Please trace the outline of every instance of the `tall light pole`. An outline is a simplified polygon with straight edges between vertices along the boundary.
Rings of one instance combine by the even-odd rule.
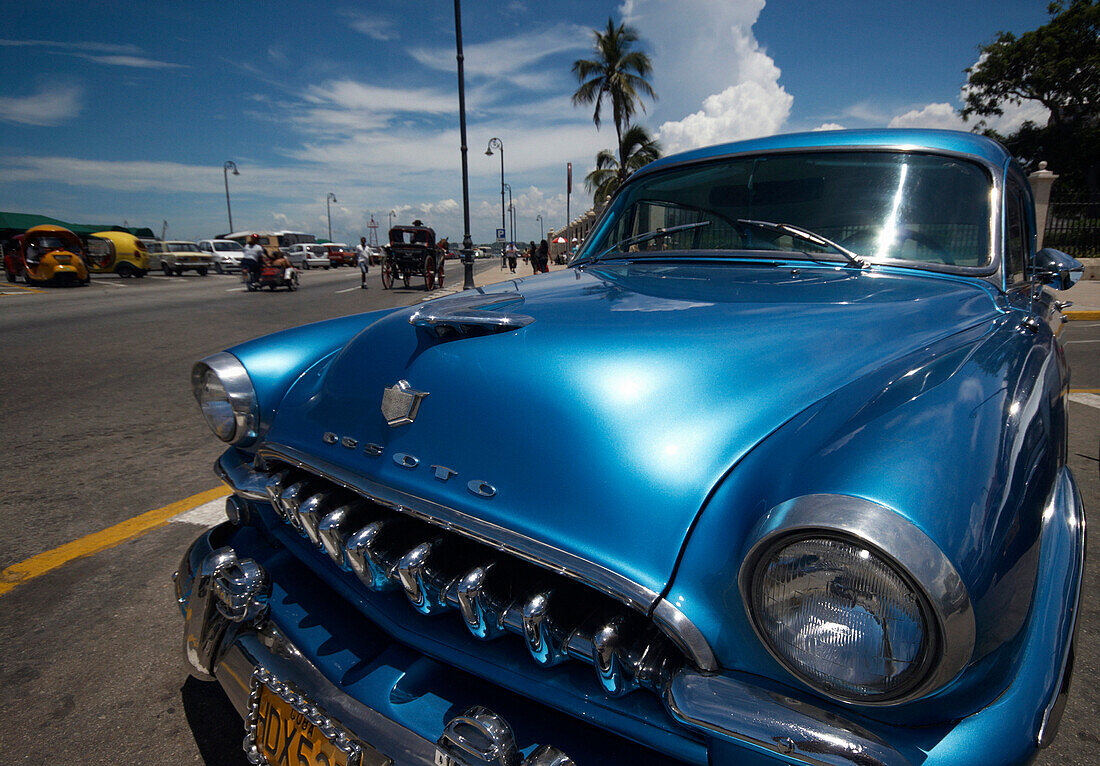
[[[393,218],[397,215],[395,211],[391,210],[388,215],[389,217],[389,228],[392,229],[393,225]],[[388,232],[387,235],[388,237]]]
[[[513,245],[515,244],[515,207],[510,201],[508,207],[509,213],[509,217],[511,228],[511,236],[510,240]]]
[[[540,214],[536,216],[536,220],[538,220],[540,224],[540,240],[545,239],[545,235],[544,226],[543,216]]]
[[[461,143],[460,147],[462,174],[464,226],[463,247],[464,275],[463,290],[474,288],[473,269],[473,248],[470,227],[468,177],[466,121],[464,83],[464,60],[462,42],[460,0],[455,0],[456,53],[459,99],[460,133]]]
[[[487,149],[485,153],[488,156],[493,156],[493,147],[497,148],[500,152],[501,168],[501,198],[502,220],[502,228],[506,228],[505,211],[505,191],[506,185],[504,179],[504,153],[502,141],[496,137],[492,137],[488,143]]]
[[[513,211],[512,198],[512,192],[510,184],[504,184],[504,188],[506,188],[508,193],[508,209]],[[509,238],[512,243],[515,241],[514,236],[514,224],[511,228],[512,230],[510,238]],[[503,192],[502,194],[502,202],[503,200]]]
[[[329,192],[326,198],[326,210],[328,218],[328,239],[331,243],[332,239],[331,218],[330,202],[339,202],[333,192]]]
[[[239,175],[239,172],[235,162],[226,160],[223,166],[223,174],[225,182],[225,186],[228,218],[229,220],[229,233],[233,233],[233,228],[229,193],[228,182],[228,172],[231,168],[234,175]]]

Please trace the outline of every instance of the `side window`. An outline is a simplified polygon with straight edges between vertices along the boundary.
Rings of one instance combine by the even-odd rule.
[[[1005,264],[1007,285],[1019,284],[1025,281],[1026,276],[1025,271],[1028,248],[1027,225],[1024,213],[1024,194],[1015,183],[1009,183],[1006,201],[1006,234],[1005,250],[1006,260]]]

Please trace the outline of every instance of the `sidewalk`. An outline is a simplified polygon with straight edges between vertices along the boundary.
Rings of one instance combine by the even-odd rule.
[[[499,259],[493,259],[496,265],[476,274],[474,279],[476,287],[483,287],[510,280],[534,276],[530,266],[520,260],[517,266],[515,275],[506,268],[499,268]],[[424,297],[422,301],[433,299],[462,292],[462,265],[459,261],[452,272],[451,262],[448,262],[447,269],[447,286]],[[549,268],[550,272],[564,270],[567,266],[550,263]]]
[[[1068,291],[1057,291],[1058,299],[1070,302],[1074,305],[1064,312],[1069,320],[1100,320],[1100,280],[1090,280],[1082,279]]]

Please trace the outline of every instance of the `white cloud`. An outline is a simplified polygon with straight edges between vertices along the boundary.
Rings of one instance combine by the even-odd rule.
[[[647,48],[651,48],[654,67],[653,83],[659,98],[654,113],[674,117],[661,123],[658,135],[666,151],[673,152],[709,144],[771,134],[781,130],[789,115],[794,98],[779,84],[780,71],[752,35],[752,27],[764,6],[763,0],[736,0],[717,4],[706,0],[626,0],[621,8],[625,22],[637,28]]]
[[[958,130],[966,129],[965,125],[957,113],[955,107],[948,103],[931,103],[919,109],[914,109],[893,117],[888,124],[888,128],[936,128]]]
[[[844,130],[845,126],[837,123],[827,122],[811,130],[814,132],[830,131],[839,130]]]
[[[64,42],[41,40],[22,40],[0,39],[0,47],[42,47],[67,50],[75,50],[114,54],[139,54],[143,51],[134,44],[121,44],[94,42],[88,41]]]
[[[55,85],[41,89],[36,94],[22,97],[0,97],[0,121],[4,121],[37,126],[53,126],[58,125],[77,116],[81,109],[82,90],[74,85]]]
[[[139,56],[125,55],[103,55],[71,54],[93,62],[106,65],[151,69],[160,69],[183,68],[184,65],[161,61]]]
[[[382,42],[398,39],[399,35],[390,20],[349,9],[341,10],[340,15],[348,19],[348,26],[372,39]]]
[[[513,86],[534,90],[546,89],[569,78],[568,70],[547,69],[536,66],[545,58],[569,51],[583,52],[592,46],[591,30],[571,24],[559,24],[546,29],[525,34],[514,35],[464,46],[464,71],[467,78],[506,81]],[[455,50],[436,47],[414,47],[408,51],[422,65],[440,71],[453,72],[455,65]]]

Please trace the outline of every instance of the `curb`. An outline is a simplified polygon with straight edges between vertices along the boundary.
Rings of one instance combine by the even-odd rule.
[[[1100,310],[1070,310],[1063,312],[1067,320],[1074,321],[1100,321]]]

